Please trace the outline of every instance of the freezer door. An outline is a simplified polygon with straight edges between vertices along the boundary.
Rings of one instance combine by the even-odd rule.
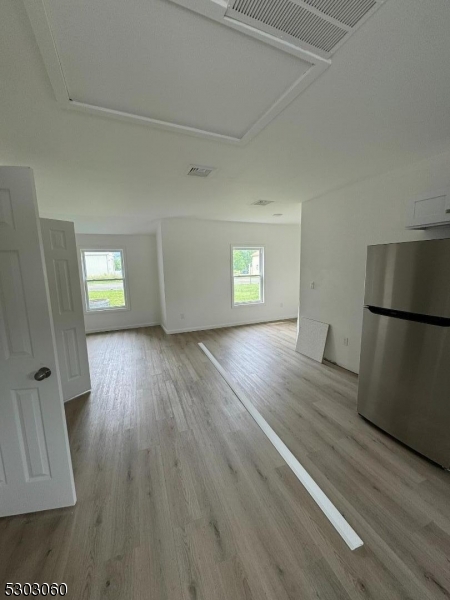
[[[407,445],[446,468],[450,467],[450,328],[375,314],[365,307],[364,314],[358,397],[358,412],[363,416]]]
[[[366,270],[365,305],[376,306],[427,315],[450,317],[450,239],[379,245],[368,247]]]

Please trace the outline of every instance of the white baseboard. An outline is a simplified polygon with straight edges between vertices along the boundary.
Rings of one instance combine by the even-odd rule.
[[[137,324],[122,326],[112,326],[104,328],[98,328],[94,329],[86,330],[86,335],[97,333],[110,332],[131,329],[145,328],[148,327],[158,326],[161,324],[158,322],[151,322],[153,323]]]
[[[347,366],[345,366],[339,363],[327,358],[324,355],[323,362],[323,363],[327,363],[334,366],[344,370],[357,376],[359,376],[359,372],[355,371],[351,369]]]
[[[297,319],[297,314],[292,316],[288,316],[280,318],[260,319],[247,321],[243,322],[222,324],[196,327],[191,327],[180,329],[171,330],[166,328],[162,323],[161,326],[166,334],[170,335],[172,334],[185,333],[197,331],[203,331],[223,328],[236,327],[255,324],[275,322],[283,321],[288,320]]]

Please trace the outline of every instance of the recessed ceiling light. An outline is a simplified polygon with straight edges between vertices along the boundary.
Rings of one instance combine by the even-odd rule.
[[[274,214],[273,215],[273,216],[278,217],[284,216],[281,214],[283,213],[276,213]]]

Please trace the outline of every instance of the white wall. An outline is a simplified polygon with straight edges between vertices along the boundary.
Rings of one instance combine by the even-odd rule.
[[[270,225],[185,219],[168,219],[161,222],[161,245],[165,288],[166,320],[165,327],[168,332],[184,331],[296,317],[298,304],[300,239],[300,227],[295,225]],[[231,245],[261,245],[265,247],[265,303],[260,305],[232,307],[231,274]]]
[[[450,237],[450,230],[442,229],[431,232],[409,231],[405,229],[410,200],[415,195],[450,186],[450,153],[445,153],[428,160],[348,187],[302,204],[300,315],[332,324],[325,352],[325,357],[354,372],[358,372],[359,365],[364,289],[366,250],[368,245],[443,237]],[[345,337],[349,338],[348,348],[343,342]],[[310,288],[311,282],[315,283],[314,289]]]
[[[125,265],[129,296],[130,310],[116,310],[85,313],[86,332],[103,331],[137,327],[156,324],[160,323],[160,306],[158,276],[156,235],[82,235],[76,235],[78,249],[125,249]]]
[[[161,221],[158,225],[156,237],[157,249],[158,280],[159,282],[160,304],[161,310],[161,324],[165,329],[167,320],[166,309],[165,286],[164,277],[163,257],[162,242],[162,226]]]

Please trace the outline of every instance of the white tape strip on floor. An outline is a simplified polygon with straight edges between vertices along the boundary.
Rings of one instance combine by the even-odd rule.
[[[357,534],[312,478],[287,447],[265,420],[233,379],[224,369],[203,343],[199,343],[200,347],[216,368],[241,402],[283,458],[305,488],[352,551],[363,545],[363,541]]]

